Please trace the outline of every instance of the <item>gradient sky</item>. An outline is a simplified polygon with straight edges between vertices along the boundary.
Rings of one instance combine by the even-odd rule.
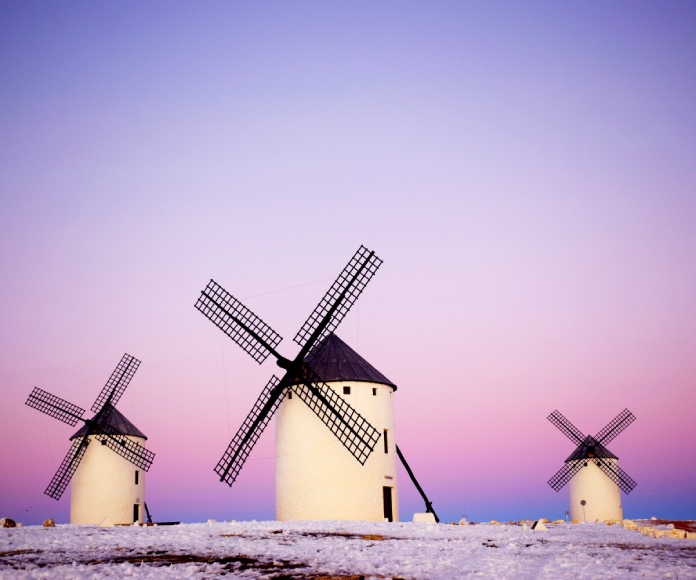
[[[44,2],[4,0],[0,16],[0,514],[27,523],[69,519],[69,493],[57,503],[43,494],[76,430],[23,405],[34,385],[88,409],[125,351],[143,361],[118,408],[144,432],[157,456],[147,478],[147,502],[156,520],[269,519],[274,518],[274,440],[272,429],[264,435],[233,489],[219,482],[212,469],[276,366],[270,361],[259,366],[192,307],[200,291],[213,277],[282,334],[281,354],[295,356],[294,334],[356,249],[364,243],[385,262],[337,333],[400,387],[395,396],[396,439],[443,520],[562,517],[568,501],[567,488],[556,494],[546,483],[574,447],[545,417],[557,408],[587,434],[594,434],[627,406],[638,419],[609,446],[638,485],[624,500],[626,517],[696,518],[696,441],[692,435],[696,402],[696,4],[692,2]],[[400,483],[402,520],[424,508],[402,469]]]

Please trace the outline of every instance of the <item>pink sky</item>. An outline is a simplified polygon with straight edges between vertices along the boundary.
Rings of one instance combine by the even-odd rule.
[[[639,486],[623,501],[627,517],[696,518],[696,446],[692,432],[696,374],[696,131],[695,4],[687,2],[641,3],[355,3],[329,6],[306,3],[175,3],[51,4],[22,1],[0,5],[0,414],[0,515],[35,524],[50,516],[68,521],[69,493],[58,503],[42,495],[76,430],[23,405],[34,385],[88,409],[125,351],[143,361],[118,408],[143,431],[156,458],[147,478],[147,502],[157,520],[269,519],[274,516],[273,432],[265,434],[233,489],[219,482],[212,469],[276,366],[270,361],[260,367],[193,308],[193,303],[212,277],[285,336],[279,352],[294,357],[293,335],[360,244],[375,250],[385,262],[337,333],[396,384],[396,439],[443,519],[560,518],[567,507],[567,488],[556,494],[547,484],[573,446],[545,417],[557,408],[584,433],[594,434],[627,406],[638,419],[609,446]],[[424,508],[402,471],[400,483],[402,519]]]

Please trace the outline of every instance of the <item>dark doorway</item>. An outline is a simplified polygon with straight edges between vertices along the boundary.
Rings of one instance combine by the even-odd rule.
[[[393,521],[392,498],[392,488],[384,486],[383,489],[383,498],[384,514],[384,518],[391,522]]]
[[[134,523],[139,521],[139,506],[138,504],[134,504],[133,511],[133,519]]]

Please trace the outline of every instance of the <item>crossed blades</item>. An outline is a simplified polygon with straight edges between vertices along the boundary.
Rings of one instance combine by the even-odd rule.
[[[378,431],[304,363],[304,357],[339,325],[383,261],[362,245],[335,281],[293,339],[302,349],[292,361],[281,356],[275,349],[282,339],[279,334],[212,279],[194,306],[260,364],[271,354],[275,357],[279,366],[287,371],[282,378],[272,376],[232,440],[215,468],[215,472],[230,486],[234,483],[246,460],[289,389],[301,399],[334,434],[348,451],[363,465],[375,447],[381,435]]]
[[[98,441],[144,471],[148,471],[152,463],[155,454],[126,437],[111,425],[107,421],[141,362],[128,354],[124,355],[100,393],[91,409],[95,414],[92,419],[83,419],[85,410],[35,386],[25,404],[74,427],[79,420],[87,425],[85,434],[73,440],[71,447],[63,460],[44,493],[57,501],[62,495],[79,465],[90,443],[89,437],[95,434]]]
[[[635,420],[635,416],[627,409],[625,409],[593,437],[584,435],[566,418],[557,410],[550,414],[547,418],[578,447],[557,473],[552,476],[547,483],[557,492],[569,482],[588,461],[592,461],[625,493],[630,493],[637,484],[631,477],[626,474],[614,461],[607,461],[616,458],[605,446]]]

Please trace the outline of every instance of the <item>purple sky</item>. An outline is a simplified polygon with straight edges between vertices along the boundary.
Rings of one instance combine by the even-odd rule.
[[[42,494],[68,448],[74,429],[23,405],[34,385],[88,409],[125,351],[143,361],[118,408],[149,437],[148,446],[158,454],[147,478],[147,501],[156,520],[269,519],[274,516],[274,433],[266,432],[232,490],[219,482],[212,469],[276,366],[270,361],[260,367],[192,307],[201,289],[213,277],[286,337],[278,350],[290,357],[298,351],[291,338],[361,243],[376,251],[385,263],[337,333],[396,384],[396,439],[444,520],[563,516],[568,488],[556,494],[546,483],[574,447],[545,417],[557,408],[584,432],[594,434],[627,406],[638,419],[609,446],[639,486],[624,500],[626,517],[696,518],[696,443],[692,433],[696,398],[696,34],[696,5],[692,2],[439,3],[21,2],[0,3],[0,514],[28,523],[69,518],[69,493],[57,503]],[[402,470],[400,486],[402,519],[424,508]]]

